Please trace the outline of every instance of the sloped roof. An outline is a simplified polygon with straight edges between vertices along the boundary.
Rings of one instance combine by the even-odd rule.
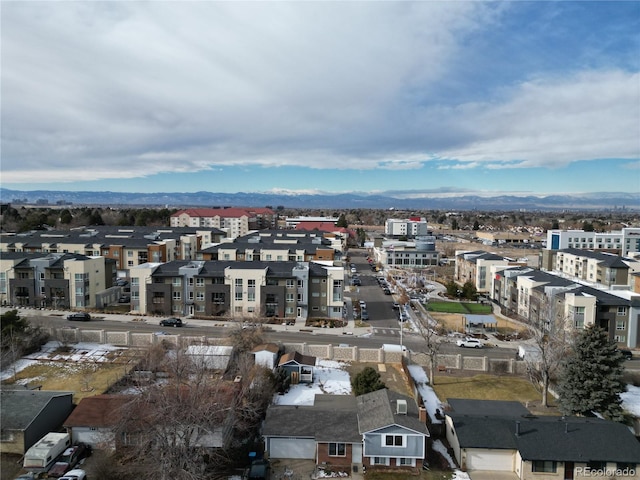
[[[264,351],[268,351],[272,353],[278,353],[279,349],[278,345],[274,343],[264,343],[266,344],[261,344],[257,346],[252,349],[252,353],[256,353]]]
[[[64,427],[93,427],[97,428],[115,426],[121,417],[120,410],[125,408],[126,404],[131,401],[131,397],[126,395],[102,394],[83,398],[63,424]]]
[[[315,397],[313,406],[272,405],[268,408],[262,431],[263,436],[280,437],[292,437],[313,438],[319,442],[361,442],[362,438],[358,431],[356,411],[356,398],[351,395],[322,395],[318,394]]]
[[[377,391],[368,393],[357,397],[357,412],[359,431],[362,434],[392,425],[399,425],[427,435],[430,435],[425,424],[418,419],[418,410],[417,405],[414,399],[400,394],[385,388]],[[396,406],[399,400],[405,400],[407,404],[407,414],[400,414],[396,413]]]
[[[2,429],[15,430],[25,430],[30,424],[46,407],[53,398],[69,396],[69,408],[72,409],[72,392],[29,390],[22,390],[2,388],[0,391],[0,422]]]
[[[278,366],[282,366],[288,363],[294,362],[300,365],[315,366],[316,364],[316,357],[308,355],[303,355],[296,351],[284,354],[280,359]]]

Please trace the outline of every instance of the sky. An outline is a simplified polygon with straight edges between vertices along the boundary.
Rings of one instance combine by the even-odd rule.
[[[237,1],[86,1],[45,1],[4,1],[0,3],[1,33],[0,186],[20,190],[151,192],[375,193],[410,190],[427,194],[466,192],[533,194],[624,192],[640,194],[640,1],[468,1]]]

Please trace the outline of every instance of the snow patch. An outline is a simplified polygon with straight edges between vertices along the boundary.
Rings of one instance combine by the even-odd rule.
[[[454,469],[458,466],[450,455],[446,447],[441,440],[435,440],[433,443],[433,450],[441,454],[449,464],[450,468]]]
[[[281,405],[314,405],[315,394],[351,395],[351,386],[349,373],[344,370],[348,365],[347,363],[328,360],[318,360],[314,368],[313,383],[292,385],[286,395],[274,395],[274,404]]]
[[[630,384],[627,387],[627,391],[621,394],[622,404],[622,408],[637,417],[640,417],[640,388]]]
[[[409,365],[408,367],[409,371],[424,402],[424,404],[432,424],[440,424],[444,421],[436,417],[436,411],[439,410],[441,414],[444,410],[443,406],[432,387],[428,383],[428,376],[422,367],[418,365]]]

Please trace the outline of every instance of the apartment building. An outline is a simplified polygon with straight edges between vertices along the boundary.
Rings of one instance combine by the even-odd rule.
[[[306,319],[310,317],[327,318],[342,318],[343,306],[344,268],[331,262],[306,262],[284,261],[280,262],[244,261],[202,261],[177,261],[159,264],[146,264],[131,269],[131,308],[136,313],[184,316],[190,315],[203,318],[218,317],[245,319],[275,317],[287,320]]]
[[[533,325],[549,325],[554,317],[563,322],[567,328],[581,329],[591,325],[597,325],[607,331],[611,340],[624,347],[637,348],[640,344],[639,320],[640,316],[640,295],[630,290],[602,289],[580,283],[576,280],[525,267],[494,267],[492,283],[492,299],[501,306],[503,313]]]
[[[605,251],[626,257],[632,256],[637,253],[640,253],[640,228],[634,227],[628,227],[619,231],[603,232],[589,232],[582,230],[565,230],[553,229],[547,231],[546,249],[553,250],[559,250],[571,248],[580,249],[586,249],[600,251]]]
[[[296,261],[300,262],[321,261],[332,261],[342,259],[341,251],[334,248],[335,244],[331,239],[325,238],[323,232],[315,231],[270,230],[256,232],[235,239],[231,242],[225,242],[202,250],[200,259],[207,260],[240,261]]]
[[[544,250],[542,257],[543,269],[551,271],[572,278],[607,287],[618,285],[630,286],[633,282],[633,274],[640,272],[640,259],[627,258],[614,254],[605,252],[570,248],[559,250]]]
[[[120,288],[113,285],[116,275],[115,262],[104,257],[90,257],[78,254],[42,253],[22,253],[12,252],[2,254],[0,261],[0,302],[5,305],[41,307],[85,309],[100,308],[107,304],[116,302],[120,293]]]
[[[173,214],[170,219],[170,223],[171,227],[213,228],[223,230],[228,238],[234,238],[245,235],[254,230],[271,229],[276,227],[276,216],[272,210],[267,208],[192,208],[179,211]]]
[[[116,266],[121,276],[125,276],[130,268],[149,262],[163,262],[196,259],[201,248],[221,241],[225,234],[222,230],[212,228],[208,229],[156,227],[131,227],[93,226],[66,231],[58,230],[25,232],[16,234],[10,233],[0,233],[0,252],[33,253],[69,253],[88,256],[102,256],[116,262]]]
[[[431,266],[435,266],[439,264],[440,255],[435,248],[435,237],[429,236],[417,238],[413,241],[389,240],[385,240],[373,246],[372,249],[373,258],[377,264],[381,264],[390,268],[401,268],[414,269],[427,268]]]
[[[388,237],[392,237],[396,238],[401,237],[412,237],[410,238],[426,236],[430,235],[426,219],[419,217],[412,217],[408,219],[387,219],[385,223],[385,235]]]
[[[456,251],[455,256],[456,261],[455,264],[454,279],[457,283],[463,284],[470,280],[475,286],[478,292],[483,294],[491,292],[492,288],[492,279],[491,272],[493,267],[522,266],[526,266],[524,262],[519,262],[513,259],[481,250],[475,251]]]

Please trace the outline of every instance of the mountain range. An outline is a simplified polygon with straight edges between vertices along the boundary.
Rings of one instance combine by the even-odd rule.
[[[328,208],[339,209],[354,208],[445,210],[500,210],[504,211],[523,210],[640,210],[640,193],[602,192],[583,194],[562,194],[542,196],[534,195],[480,195],[472,193],[455,193],[440,191],[399,191],[372,193],[349,193],[345,194],[276,192],[261,193],[257,192],[219,193],[212,192],[136,193],[81,191],[51,191],[43,190],[25,191],[0,188],[0,199],[1,203],[50,205],[93,206],[161,206],[170,208],[239,206],[262,206],[315,209]]]

